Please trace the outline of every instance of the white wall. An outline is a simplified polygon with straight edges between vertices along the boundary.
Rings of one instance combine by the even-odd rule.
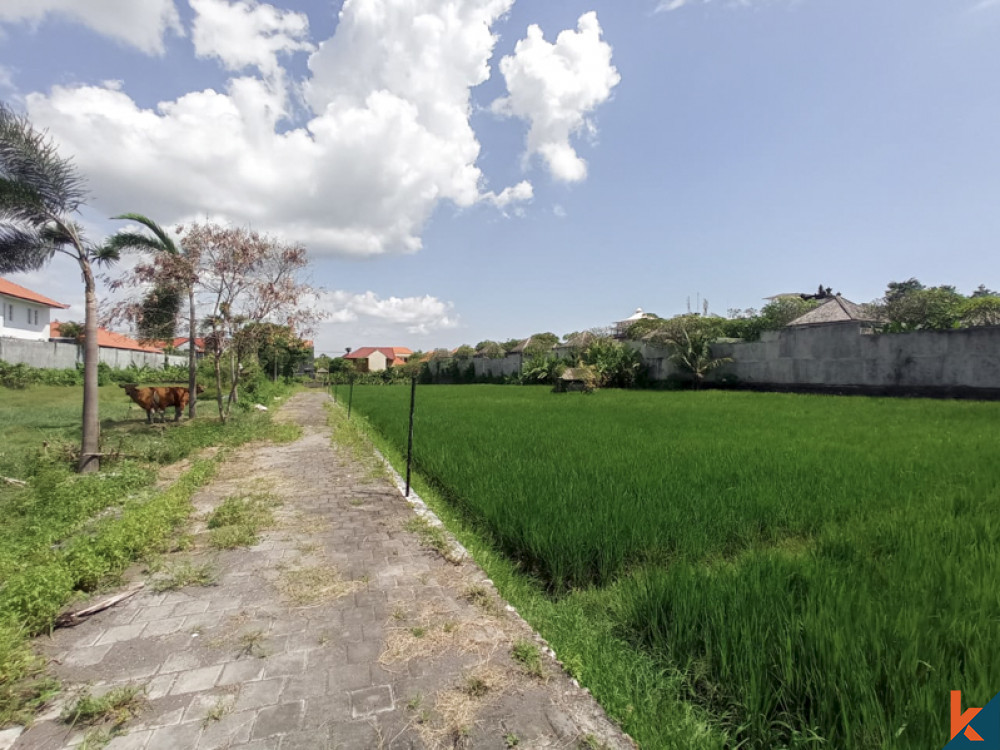
[[[386,370],[387,360],[385,355],[378,351],[374,351],[368,358],[368,368],[369,372],[378,372]]]
[[[22,299],[0,294],[0,336],[29,340],[47,341],[49,337],[49,330],[51,309],[47,306],[32,303]],[[34,322],[37,315],[37,323]]]

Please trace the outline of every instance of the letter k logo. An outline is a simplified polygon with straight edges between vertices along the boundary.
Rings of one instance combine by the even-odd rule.
[[[950,692],[950,714],[951,738],[956,737],[963,729],[967,740],[981,742],[985,740],[971,727],[967,725],[982,709],[970,707],[963,714],[961,708],[961,691],[954,690]]]

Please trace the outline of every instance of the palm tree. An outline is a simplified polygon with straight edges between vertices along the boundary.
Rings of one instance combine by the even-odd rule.
[[[190,419],[196,417],[196,378],[197,374],[195,285],[197,280],[197,260],[176,243],[162,227],[150,218],[136,213],[127,213],[111,218],[119,220],[128,220],[144,226],[152,235],[130,230],[118,233],[110,237],[107,244],[118,252],[125,251],[147,252],[162,261],[159,269],[163,275],[148,293],[142,304],[144,320],[152,313],[161,327],[167,321],[174,321],[179,314],[182,301],[181,293],[186,293],[189,305],[188,325],[189,339],[189,391],[192,395],[188,407]],[[158,333],[147,325],[144,333],[141,324],[139,332],[151,338],[162,338],[162,328]]]
[[[694,330],[693,334],[688,332],[687,328],[681,328],[680,335],[674,337],[669,343],[672,351],[670,359],[682,369],[688,372],[692,377],[692,387],[697,390],[703,385],[705,376],[711,371],[724,364],[733,361],[730,357],[713,357],[711,351],[711,344],[716,338],[712,333],[706,330]]]
[[[118,260],[114,248],[96,246],[85,239],[79,226],[72,218],[84,203],[86,193],[83,180],[70,160],[60,157],[54,144],[45,133],[35,129],[27,118],[17,114],[4,103],[0,102],[0,273],[34,270],[43,266],[58,252],[73,258],[81,268],[85,289],[84,381],[82,439],[78,470],[82,472],[98,471],[100,427],[98,408],[98,315],[94,265]]]

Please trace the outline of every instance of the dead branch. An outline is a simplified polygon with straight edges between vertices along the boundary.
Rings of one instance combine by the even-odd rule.
[[[9,484],[17,486],[28,486],[26,481],[4,476],[0,476],[0,481]]]
[[[146,584],[139,582],[125,591],[110,597],[88,607],[77,611],[62,614],[55,620],[55,627],[71,627],[78,624],[88,617],[113,606],[132,597],[140,591]]]

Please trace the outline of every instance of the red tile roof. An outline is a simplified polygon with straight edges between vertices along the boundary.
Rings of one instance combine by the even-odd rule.
[[[0,294],[14,297],[41,304],[54,308],[66,309],[70,306],[55,301],[49,298],[2,278],[0,278]]]
[[[363,347],[346,355],[345,358],[350,359],[366,359],[372,355],[375,351],[380,351],[388,360],[394,360],[407,357],[413,352],[405,347]]]
[[[195,337],[195,347],[196,351],[205,351],[205,339],[201,337]],[[177,348],[187,343],[189,339],[188,337],[178,337],[173,340],[173,347]]]
[[[125,335],[109,331],[103,328],[98,328],[98,343],[100,347],[111,348],[151,353],[162,354],[162,349],[157,348],[150,346],[141,344],[137,341]],[[60,338],[60,322],[54,320],[50,326],[50,338]]]

